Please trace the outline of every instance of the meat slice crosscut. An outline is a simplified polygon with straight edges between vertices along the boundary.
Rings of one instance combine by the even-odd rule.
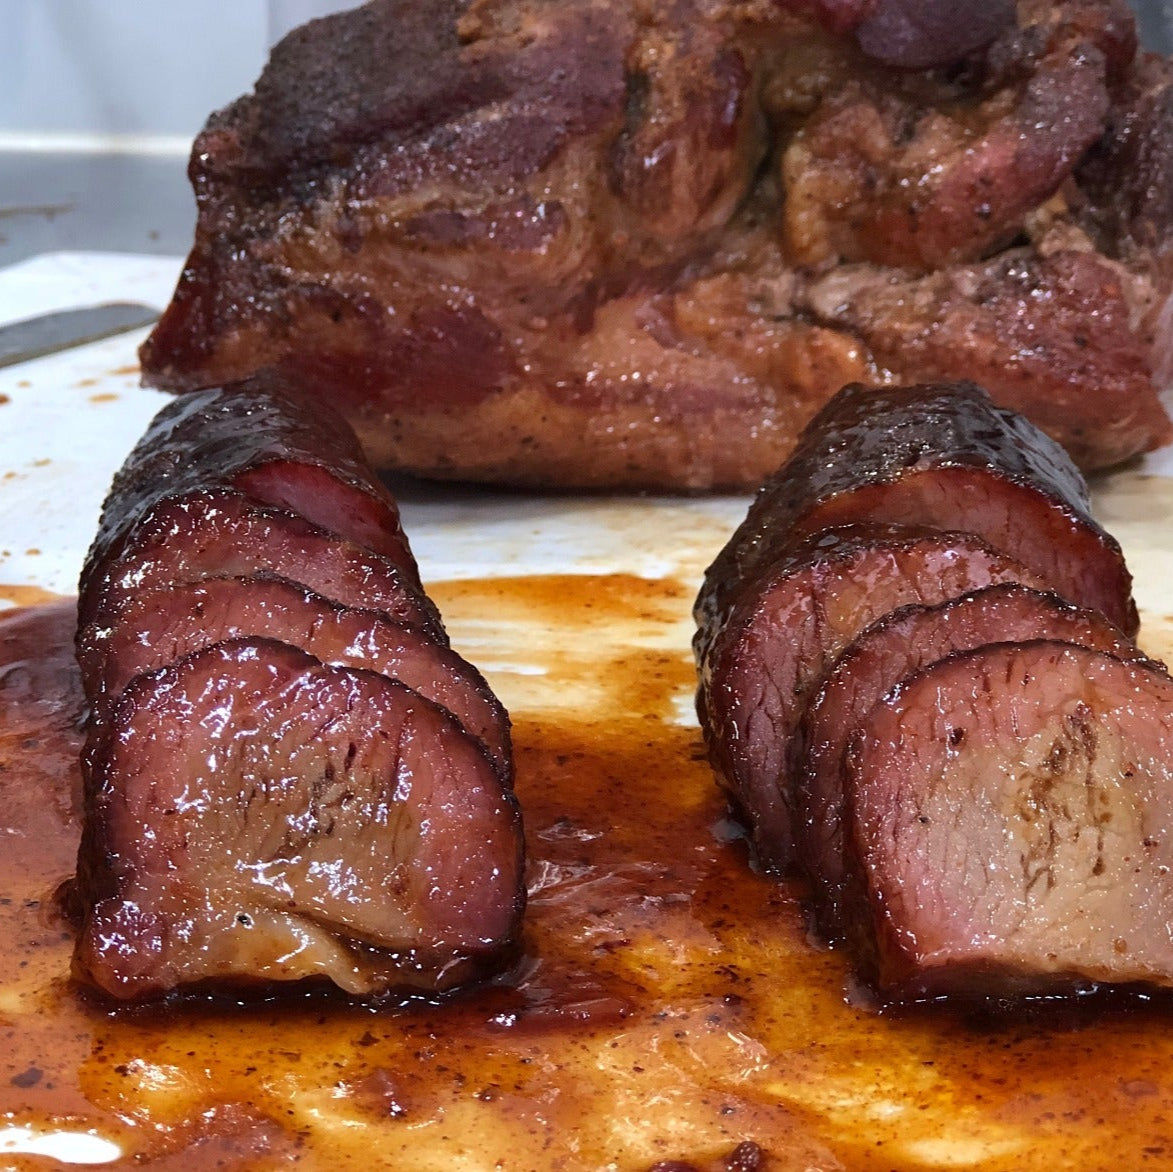
[[[79,858],[79,884],[87,903],[74,966],[80,976],[117,998],[141,998],[192,985],[253,985],[325,976],[352,994],[377,994],[398,988],[445,989],[475,976],[516,931],[523,904],[518,805],[483,751],[448,713],[401,685],[373,672],[329,667],[282,642],[240,640],[221,643],[136,680],[123,692],[109,719],[109,733],[91,764],[86,825]]]
[[[780,872],[793,866],[795,845],[795,738],[805,707],[829,665],[861,631],[890,610],[911,603],[934,603],[995,582],[1021,582],[1038,587],[1046,584],[1026,567],[970,534],[927,531],[898,526],[863,525],[819,532],[794,549],[740,597],[701,658],[698,708],[712,761],[720,781],[749,822],[759,861]]]
[[[1173,680],[1156,669],[1067,643],[1040,641],[989,646],[946,657],[904,681],[872,710],[849,746],[846,771],[847,859],[852,871],[847,919],[866,973],[887,1000],[916,1000],[949,993],[983,997],[1077,992],[1101,984],[1173,987],[1173,953],[1168,928],[1173,910]]]
[[[1016,582],[982,588],[933,606],[916,604],[892,610],[863,631],[830,666],[804,712],[796,773],[796,842],[800,864],[812,883],[816,909],[825,936],[839,936],[839,915],[845,871],[843,832],[843,760],[847,744],[874,705],[911,673],[951,654],[990,644],[1046,639],[1065,641],[1112,654],[1122,659],[1145,660],[1135,644],[1097,613],[1073,606],[1052,593],[1033,590]]]

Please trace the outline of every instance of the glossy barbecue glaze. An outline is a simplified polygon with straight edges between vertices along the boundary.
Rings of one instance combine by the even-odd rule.
[[[119,998],[147,997],[185,986],[259,984],[325,976],[351,993],[370,994],[400,988],[448,989],[481,974],[517,932],[523,904],[518,806],[483,751],[448,712],[379,673],[326,666],[289,644],[256,638],[218,643],[132,681],[115,702],[87,763],[87,817],[79,854],[78,886],[86,901],[75,961],[76,975]]]
[[[253,637],[281,640],[329,664],[367,669],[393,678],[453,713],[463,726],[483,743],[504,779],[511,773],[508,716],[477,669],[420,629],[393,622],[379,612],[341,606],[290,582],[272,577],[216,577],[140,591],[118,612],[118,621],[102,644],[100,668],[90,690],[94,696],[116,697],[135,675],[164,666],[192,652],[225,640]]]
[[[340,417],[297,398],[273,379],[258,378],[231,388],[214,388],[168,404],[159,411],[117,473],[82,580],[83,586],[98,564],[113,555],[132,527],[160,502],[214,485],[235,489],[261,503],[284,509],[393,561],[417,588],[418,571],[402,529],[397,504],[365,460],[352,432]]]
[[[328,996],[254,1004],[198,1001],[114,1013],[79,996],[66,981],[72,933],[54,910],[53,890],[73,869],[78,831],[76,758],[81,698],[70,646],[70,607],[0,618],[0,828],[0,1136],[10,1125],[111,1137],[130,1159],[174,1166],[293,1167],[424,1172],[463,1164],[512,1172],[554,1167],[642,1172],[671,1159],[713,1172],[746,1140],[761,1147],[768,1172],[913,1172],[977,1164],[984,1172],[1160,1166],[1171,1150],[1173,1043],[1169,1015],[1154,1007],[1079,1006],[1074,1014],[994,1020],[948,1015],[882,1016],[844,1000],[844,959],[809,947],[798,886],[769,882],[746,868],[742,843],[730,840],[697,729],[676,722],[692,690],[695,670],[682,648],[693,590],[691,573],[679,581],[590,576],[457,582],[433,589],[457,642],[498,667],[489,678],[517,718],[518,790],[526,809],[531,891],[523,965],[507,984],[442,1004],[368,1010]],[[9,1154],[4,1162],[30,1171],[46,1161]],[[1167,641],[1169,628],[1147,614],[1146,628]]]
[[[697,608],[701,646],[718,630],[730,605],[798,539],[823,527],[870,521],[972,532],[1029,567],[1069,601],[1100,611],[1127,634],[1135,634],[1137,620],[1130,579],[1119,545],[1091,516],[1086,483],[1062,448],[1023,417],[995,406],[983,390],[972,384],[941,383],[889,389],[846,387],[810,422],[792,456],[761,488],[746,518],[707,571]]]

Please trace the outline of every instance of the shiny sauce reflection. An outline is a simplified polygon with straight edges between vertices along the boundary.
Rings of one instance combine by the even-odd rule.
[[[843,958],[809,945],[798,888],[754,875],[725,815],[688,712],[694,677],[687,645],[692,588],[678,582],[606,576],[481,580],[432,587],[458,649],[480,663],[514,715],[518,790],[526,816],[531,900],[521,957],[500,982],[444,1002],[362,1007],[320,990],[245,1005],[204,999],[130,1010],[91,999],[69,982],[70,929],[57,912],[54,894],[72,870],[78,830],[78,696],[68,604],[0,615],[0,1144],[6,1126],[98,1132],[121,1145],[125,1163],[150,1161],[152,1167],[317,1168],[646,1169],[671,1160],[716,1170],[740,1143],[757,1144],[769,1169],[1129,1168],[1173,1158],[1173,1024],[1165,1009],[1095,1005],[1016,1018],[928,1012],[881,1016],[845,996],[851,981]]]

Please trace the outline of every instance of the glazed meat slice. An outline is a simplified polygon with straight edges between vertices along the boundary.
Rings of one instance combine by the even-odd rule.
[[[789,452],[806,420],[844,383],[978,377],[1003,405],[1023,407],[1092,468],[1114,463],[1173,438],[1153,385],[1151,354],[1167,351],[1172,319],[1139,310],[1128,288],[1136,271],[1155,272],[1110,229],[1088,235],[1114,197],[1084,161],[1098,152],[1134,193],[1161,175],[1133,150],[1137,91],[1145,88],[1132,17],[1120,0],[968,4],[958,0],[796,0],[762,3],[686,0],[663,6],[622,0],[378,0],[298,29],[277,46],[254,91],[211,116],[193,147],[190,170],[199,210],[194,245],[169,308],[141,352],[146,380],[187,392],[268,370],[346,413],[374,462],[430,476],[540,485],[692,489],[757,487]],[[1155,306],[1169,295],[1173,276],[1159,270],[1145,294]],[[858,287],[843,304],[832,295],[841,268]],[[1061,258],[1051,226],[1074,237]]]
[[[888,999],[916,999],[956,993],[985,997],[1075,991],[1098,983],[1173,986],[1173,955],[1168,928],[1173,910],[1173,681],[1160,670],[1066,643],[1044,641],[989,646],[947,657],[906,680],[873,708],[847,754],[847,855],[855,884],[847,918],[867,972]]]
[[[392,560],[418,589],[418,571],[401,526],[397,504],[365,459],[351,428],[331,408],[299,396],[273,378],[259,377],[231,387],[209,389],[168,404],[159,411],[116,475],[102,517],[94,549],[107,557],[143,517],[162,500],[210,487],[235,488],[261,503],[284,508],[325,529]]]
[[[792,741],[809,697],[830,664],[860,632],[885,613],[909,603],[936,603],[988,584],[1011,581],[1039,587],[1044,584],[1031,570],[972,535],[873,525],[826,530],[799,544],[743,590],[728,617],[701,652],[698,709],[712,762],[721,782],[748,820],[760,862],[774,870],[787,870],[794,861],[794,766]]]
[[[122,611],[139,593],[168,585],[195,582],[207,577],[275,575],[294,582],[334,602],[354,608],[381,611],[394,620],[421,629],[439,641],[446,641],[438,611],[393,562],[283,510],[259,506],[238,492],[219,490],[164,497],[117,543],[113,554],[106,555],[97,541],[83,575],[79,604],[78,656],[87,685],[100,678],[107,643]]]
[[[1004,583],[974,591],[931,607],[919,604],[899,608],[880,618],[851,642],[826,673],[805,711],[799,737],[798,765],[795,776],[796,840],[799,862],[813,883],[816,908],[825,936],[837,938],[844,872],[842,765],[847,743],[873,706],[908,675],[953,653],[993,643],[1046,639],[1069,642],[1134,661],[1145,660],[1135,645],[1098,613],[1077,608],[1052,593],[1033,590],[1016,583]]]
[[[480,673],[467,661],[420,630],[390,621],[383,613],[341,606],[290,582],[273,578],[225,578],[168,585],[136,594],[119,612],[110,637],[104,641],[97,680],[90,681],[90,695],[114,700],[135,676],[164,666],[212,644],[251,636],[288,642],[326,664],[372,670],[400,682],[449,712],[483,745],[504,779],[512,778],[508,716]]]
[[[352,994],[377,994],[402,987],[442,991],[476,974],[514,938],[523,906],[522,840],[516,803],[479,745],[447,713],[401,685],[373,672],[332,667],[280,642],[243,639],[213,646],[135,681],[123,692],[110,717],[111,728],[88,778],[87,817],[79,860],[78,891],[87,910],[74,957],[77,976],[118,998],[143,998],[188,985],[274,982],[326,977]]]
[[[1063,449],[1022,416],[995,406],[983,390],[972,384],[928,384],[902,388],[845,387],[810,423],[793,455],[762,488],[743,522],[708,571],[697,605],[702,645],[721,627],[722,619],[750,582],[801,536],[829,526],[865,521],[917,525],[946,530],[965,529],[1030,568],[1045,584],[1074,603],[1099,611],[1130,636],[1137,630],[1137,612],[1131,596],[1131,579],[1119,546],[1090,516],[1087,486]]]

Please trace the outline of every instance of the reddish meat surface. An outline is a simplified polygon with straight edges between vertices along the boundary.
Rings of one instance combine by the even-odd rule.
[[[701,653],[698,707],[711,759],[720,781],[749,822],[759,860],[773,870],[787,870],[794,861],[795,814],[793,740],[807,702],[829,665],[860,632],[885,613],[909,603],[935,603],[992,583],[1012,581],[1037,586],[1045,585],[1031,570],[970,534],[929,532],[906,527],[870,525],[827,530],[790,549],[744,589]]]
[[[1069,644],[1045,641],[985,647],[943,659],[908,679],[872,709],[847,753],[848,858],[854,879],[852,912],[858,953],[884,998],[914,1000],[955,992],[983,997],[1077,991],[1099,983],[1173,986],[1173,953],[1168,930],[1173,902],[1173,818],[1173,682],[1163,672]]]
[[[256,379],[232,388],[212,388],[161,408],[116,475],[95,542],[96,550],[109,551],[159,500],[214,485],[237,489],[258,502],[284,509],[393,561],[419,587],[418,571],[401,526],[397,504],[364,457],[351,428],[333,411],[291,393],[274,379]]]
[[[96,543],[83,574],[79,602],[79,658],[86,681],[96,678],[106,642],[121,610],[141,592],[166,585],[195,582],[209,576],[244,577],[271,574],[290,580],[332,601],[353,608],[381,611],[394,620],[427,630],[437,640],[445,639],[438,612],[421,590],[416,589],[394,562],[322,529],[285,510],[261,507],[237,492],[211,489],[163,499],[107,555]]]
[[[520,483],[689,489],[756,486],[787,455],[804,423],[843,383],[977,377],[1002,404],[1022,408],[1088,467],[1108,466],[1173,439],[1151,377],[1170,350],[1169,272],[1153,261],[1169,237],[1170,205],[1150,190],[1173,119],[1151,60],[1137,56],[1132,16],[1115,0],[1025,4],[840,0],[681,0],[653,7],[622,0],[379,0],[304,27],[279,44],[254,91],[208,119],[189,165],[199,210],[195,242],[171,305],[141,353],[146,380],[178,391],[230,382],[266,368],[347,413],[375,462],[431,476]]]
[[[843,831],[843,759],[848,742],[876,704],[906,677],[947,655],[993,643],[1010,643],[1041,639],[1064,641],[1138,661],[1144,658],[1132,642],[1097,613],[1072,606],[1053,594],[1033,590],[1016,583],[986,587],[933,606],[913,605],[897,609],[880,618],[852,641],[828,670],[804,712],[795,786],[796,841],[800,864],[813,883],[816,906],[824,934],[835,939],[840,933],[840,908],[845,871]]]
[[[91,764],[78,878],[87,908],[74,960],[77,975],[117,998],[140,998],[195,984],[253,984],[327,977],[351,993],[376,994],[400,987],[447,988],[477,974],[515,936],[522,907],[522,850],[517,804],[482,750],[448,714],[412,691],[376,673],[330,667],[281,642],[242,640],[216,645],[135,681],[123,692],[110,718],[110,732]]]

